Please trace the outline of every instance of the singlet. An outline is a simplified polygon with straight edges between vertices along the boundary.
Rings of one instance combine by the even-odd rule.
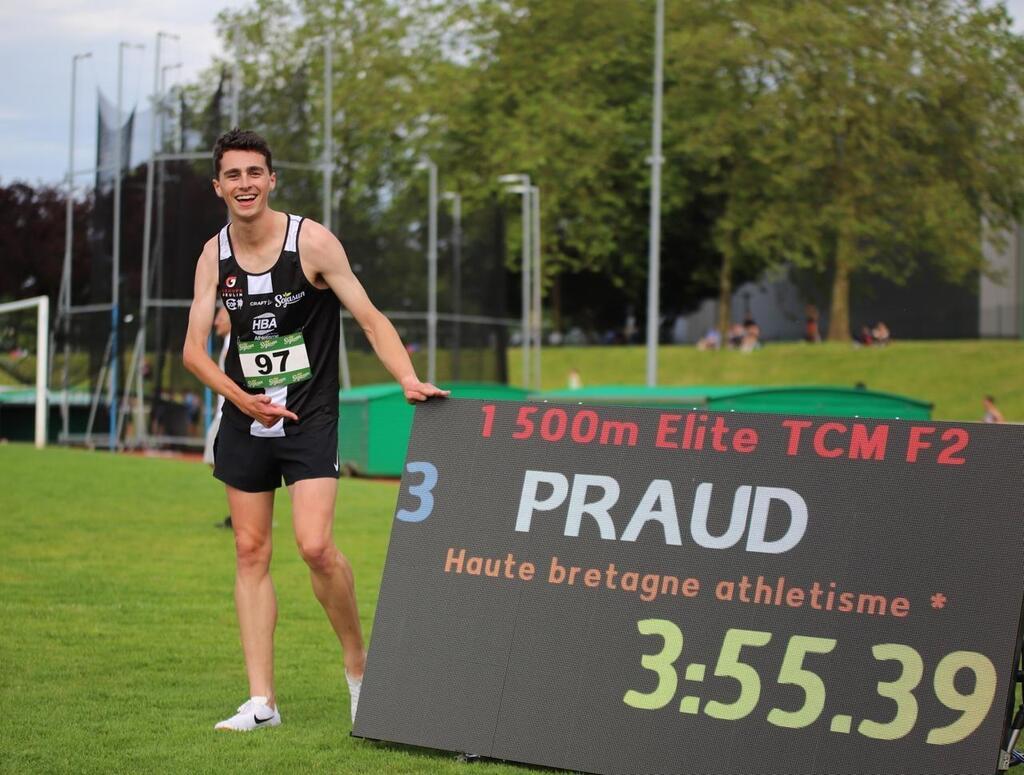
[[[298,240],[303,218],[288,214],[288,225],[280,256],[270,270],[261,274],[250,274],[240,267],[234,254],[228,225],[219,232],[219,275],[218,292],[229,313],[232,329],[225,367],[225,373],[249,394],[267,393],[274,404],[285,406],[299,417],[298,422],[282,418],[270,429],[250,418],[229,401],[224,404],[223,421],[258,437],[278,437],[300,433],[305,428],[318,427],[338,419],[340,303],[331,289],[319,289],[310,283],[303,272],[298,251]]]

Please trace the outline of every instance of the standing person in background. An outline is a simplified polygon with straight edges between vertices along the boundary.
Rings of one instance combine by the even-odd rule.
[[[1005,420],[1003,415],[996,405],[996,399],[991,395],[986,395],[983,399],[984,414],[982,419],[987,423],[1003,423]]]
[[[185,367],[226,399],[217,442],[214,476],[225,483],[236,544],[235,598],[250,695],[234,714],[215,725],[216,729],[247,731],[281,724],[273,680],[273,636],[277,618],[276,599],[269,572],[274,494],[283,478],[291,497],[295,540],[309,569],[313,589],[341,643],[353,721],[366,661],[350,563],[335,545],[332,534],[338,474],[337,443],[340,310],[343,304],[363,329],[381,362],[401,385],[407,401],[416,402],[449,394],[417,378],[408,354],[391,322],[371,303],[334,234],[317,222],[270,209],[269,198],[276,185],[270,148],[258,133],[233,129],[219,138],[213,151],[214,190],[227,206],[231,222],[207,242],[196,265],[194,292],[183,354]],[[230,312],[232,335],[223,371],[207,354],[206,343],[218,295]]]
[[[221,351],[218,361],[218,369],[224,370],[230,342],[230,317],[225,306],[218,305],[213,327],[215,335],[222,339]],[[218,394],[215,412],[211,424],[207,431],[204,448],[203,462],[213,467],[214,463],[215,443],[220,424],[225,399],[223,395]],[[215,523],[215,527],[222,527],[230,529],[232,525],[231,517],[229,513],[223,520]]]
[[[582,388],[583,384],[580,372],[574,367],[569,370],[567,377],[567,385],[569,390],[578,390]]]
[[[809,343],[820,343],[821,339],[819,323],[819,313],[817,307],[812,304],[806,306],[805,314],[806,316],[805,321],[804,340]]]

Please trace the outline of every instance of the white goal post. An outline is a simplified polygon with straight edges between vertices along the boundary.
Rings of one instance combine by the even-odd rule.
[[[37,449],[45,446],[47,437],[48,397],[48,374],[49,370],[48,357],[49,333],[49,297],[44,295],[38,297],[0,304],[0,314],[35,307],[37,308],[36,361],[35,422],[34,442]]]

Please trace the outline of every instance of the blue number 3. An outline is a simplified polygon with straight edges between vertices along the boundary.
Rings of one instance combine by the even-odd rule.
[[[413,511],[399,509],[396,516],[399,520],[412,523],[421,522],[428,518],[432,512],[434,505],[433,489],[437,483],[438,477],[437,469],[433,464],[423,461],[416,461],[406,464],[406,470],[410,473],[423,473],[423,479],[421,483],[416,485],[410,485],[409,494],[418,498],[420,502],[418,508]]]

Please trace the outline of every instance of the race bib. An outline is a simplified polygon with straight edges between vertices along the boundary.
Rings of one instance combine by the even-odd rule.
[[[238,341],[239,356],[246,386],[250,388],[268,388],[284,386],[310,379],[312,375],[305,344],[301,331],[289,335],[254,341]]]

